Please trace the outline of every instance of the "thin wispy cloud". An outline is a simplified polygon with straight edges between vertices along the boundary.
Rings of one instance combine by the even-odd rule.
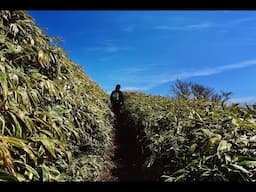
[[[246,18],[241,18],[232,20],[231,23],[234,24],[238,24],[250,21],[252,21],[256,20],[256,17],[244,17]]]
[[[136,71],[132,71],[131,73],[123,73],[122,78],[125,82],[130,83],[131,86],[128,86],[128,88],[131,87],[137,90],[144,91],[150,90],[151,89],[162,84],[174,81],[178,79],[186,79],[194,77],[205,76],[209,76],[225,72],[248,67],[256,65],[256,59],[251,59],[253,60],[247,60],[232,64],[220,66],[213,68],[209,68],[198,70],[190,71],[186,71],[178,73],[172,74],[171,75],[169,71],[159,74],[148,75],[145,73],[136,73]],[[137,86],[139,82],[140,86]]]
[[[103,46],[101,47],[91,47],[86,50],[91,51],[101,51],[109,53],[111,53],[117,52],[121,49],[119,47],[115,46]]]
[[[121,84],[123,90],[134,90],[141,91],[152,94],[165,94],[176,79],[188,80],[205,79],[214,79],[214,89],[219,90],[229,90],[233,92],[236,97],[249,97],[256,95],[256,91],[253,83],[256,79],[254,75],[256,67],[256,56],[252,54],[256,45],[255,25],[256,21],[256,12],[248,11],[145,11],[83,11],[79,12],[79,21],[73,22],[78,16],[76,13],[55,11],[47,12],[41,12],[33,11],[33,16],[39,22],[38,25],[47,26],[52,34],[58,35],[62,34],[62,38],[65,42],[62,46],[67,52],[71,59],[83,66],[85,72],[103,88],[109,92],[113,90],[116,84]],[[229,80],[234,78],[238,82],[243,82],[243,86]],[[59,18],[64,18],[65,23],[59,23]],[[236,63],[223,63],[226,61],[239,61]],[[240,58],[252,58],[252,60],[244,60]],[[237,77],[234,74],[240,73]]]
[[[133,87],[126,86],[122,88],[124,89],[122,90],[127,91],[142,91],[147,90],[151,87],[147,86]]]
[[[197,24],[194,24],[179,26],[161,25],[155,26],[155,29],[162,30],[171,30],[175,31],[178,30],[185,31],[189,31],[200,30],[214,27],[215,25],[212,23],[201,23]]]
[[[166,25],[158,25],[154,27],[155,29],[160,30],[180,31],[194,31],[206,29],[213,28],[226,28],[233,27],[240,24],[256,20],[256,17],[246,17],[244,18],[234,19],[226,23],[207,22],[206,22],[194,24],[189,24],[180,26]]]
[[[192,71],[187,71],[171,75],[169,75],[171,76],[165,75],[161,77],[157,76],[160,80],[159,84],[165,83],[169,82],[174,81],[177,79],[185,79],[193,77],[206,76],[208,76],[221,73],[227,71],[244,68],[251,66],[256,65],[256,59],[252,59],[254,60],[246,60],[238,63],[221,66],[220,66],[213,68],[208,68],[200,70]]]
[[[131,75],[140,73],[141,71],[142,73],[145,72],[146,69],[143,67],[135,67],[133,68],[125,69],[120,71],[120,74],[127,74]]]
[[[120,51],[129,50],[133,50],[134,48],[130,46],[123,46],[117,45],[109,41],[105,42],[100,44],[103,44],[99,46],[91,47],[87,48],[87,51],[91,51],[93,52],[97,51],[109,53],[115,53]]]
[[[124,28],[123,27],[123,31],[128,32],[133,32],[135,29],[135,25],[130,25],[128,26]]]
[[[107,55],[109,56],[102,57],[98,57],[98,61],[103,62],[107,62],[112,60],[113,58],[114,60],[115,55]]]
[[[110,76],[114,75],[114,77],[116,73],[118,74],[135,75],[137,76],[139,74],[143,75],[143,73],[146,73],[155,69],[158,69],[159,67],[164,68],[169,68],[169,64],[163,63],[165,64],[154,64],[150,63],[152,64],[147,64],[134,66],[123,68],[118,69],[114,71],[114,72],[110,74]]]

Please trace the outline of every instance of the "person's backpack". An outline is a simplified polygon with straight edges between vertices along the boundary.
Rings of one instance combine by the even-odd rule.
[[[113,102],[115,103],[119,103],[120,101],[120,95],[118,91],[115,91],[112,95]]]

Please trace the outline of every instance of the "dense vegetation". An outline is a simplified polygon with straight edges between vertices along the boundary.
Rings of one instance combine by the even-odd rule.
[[[96,180],[104,165],[104,153],[111,144],[113,126],[112,122],[113,116],[108,105],[108,97],[98,85],[86,76],[80,67],[67,58],[64,51],[55,45],[54,40],[43,33],[36,25],[31,17],[25,11],[15,11],[1,10],[0,15],[0,181],[91,181]]]
[[[192,99],[184,98],[174,99],[157,96],[152,96],[136,92],[125,92],[125,105],[122,114],[127,118],[125,122],[131,126],[136,127],[138,138],[142,148],[141,150],[144,161],[144,170],[150,180],[175,181],[255,181],[256,177],[256,105],[249,107],[241,107],[236,104],[228,106],[223,102],[216,102],[202,98],[196,98]]]
[[[113,123],[114,117],[109,108],[109,96],[93,81],[87,77],[79,65],[74,64],[56,44],[55,39],[47,36],[36,25],[31,17],[25,11],[15,11],[1,10],[0,15],[0,181],[92,181],[101,180],[100,175],[104,170],[106,163],[105,159],[109,159],[108,153],[113,147]],[[136,92],[126,92],[124,105],[121,115],[123,128],[135,128],[142,158],[143,170],[148,180],[165,181],[256,181],[256,105],[243,107],[236,104],[229,106],[224,103],[231,93],[216,94],[213,90],[197,84],[186,83],[179,81],[174,88],[177,98],[171,98],[156,96],[152,96]]]

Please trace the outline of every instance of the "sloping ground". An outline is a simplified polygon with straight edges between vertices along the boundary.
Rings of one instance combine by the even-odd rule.
[[[64,51],[56,46],[53,39],[44,34],[35,24],[30,16],[24,11],[6,11],[0,11],[0,181],[101,181],[106,180],[133,181],[233,181],[255,181],[256,165],[256,105],[251,107],[227,106],[222,103],[217,103],[199,99],[190,100],[182,99],[176,100],[133,92],[125,92],[125,103],[115,133],[113,127],[113,121],[114,117],[109,108],[109,98],[98,85],[85,75],[82,69],[67,58]]]
[[[136,129],[137,140],[141,147],[141,169],[146,180],[163,181],[255,181],[256,177],[256,105],[252,107],[241,107],[234,105],[229,107],[222,103],[211,102],[206,100],[200,99],[189,100],[183,99],[170,99],[163,97],[152,96],[136,92],[125,92],[125,105],[121,115],[127,117],[123,121],[125,124]]]
[[[114,144],[115,144],[116,148],[114,155],[115,155],[113,160],[116,164],[116,165],[115,169],[112,169],[112,173],[118,180],[119,181],[123,182],[124,181],[145,181],[141,167],[142,167],[141,163],[142,163],[140,146],[136,139],[136,131],[135,127],[131,127],[130,125],[126,123],[126,116],[121,115],[117,120],[116,131],[116,136]]]
[[[117,118],[117,122],[115,125],[115,131],[112,148],[108,149],[111,150],[106,154],[110,154],[106,158],[106,167],[100,176],[98,177],[98,181],[117,182],[138,181],[145,181],[141,167],[142,167],[141,162],[142,164],[141,157],[141,153],[139,144],[136,139],[136,135],[135,128],[128,125],[125,120],[126,118],[125,116],[121,116]]]
[[[109,109],[108,97],[98,85],[85,75],[82,69],[66,57],[65,52],[54,44],[54,40],[43,33],[36,25],[31,17],[25,11],[13,11],[1,10],[0,15],[0,180],[8,181],[12,180],[25,181],[95,181],[103,168],[107,149],[112,147],[113,127],[113,115]]]

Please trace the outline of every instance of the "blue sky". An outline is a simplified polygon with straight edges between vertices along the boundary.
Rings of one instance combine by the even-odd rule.
[[[28,11],[34,18],[36,22],[48,35],[60,37],[63,41],[60,45],[74,62],[81,65],[86,73],[107,92],[111,91],[119,82],[122,90],[136,90],[155,95],[170,96],[170,87],[177,78],[194,82],[213,88],[217,91],[233,91],[232,101],[239,102],[256,102],[256,67],[256,11],[132,11],[68,11]]]

